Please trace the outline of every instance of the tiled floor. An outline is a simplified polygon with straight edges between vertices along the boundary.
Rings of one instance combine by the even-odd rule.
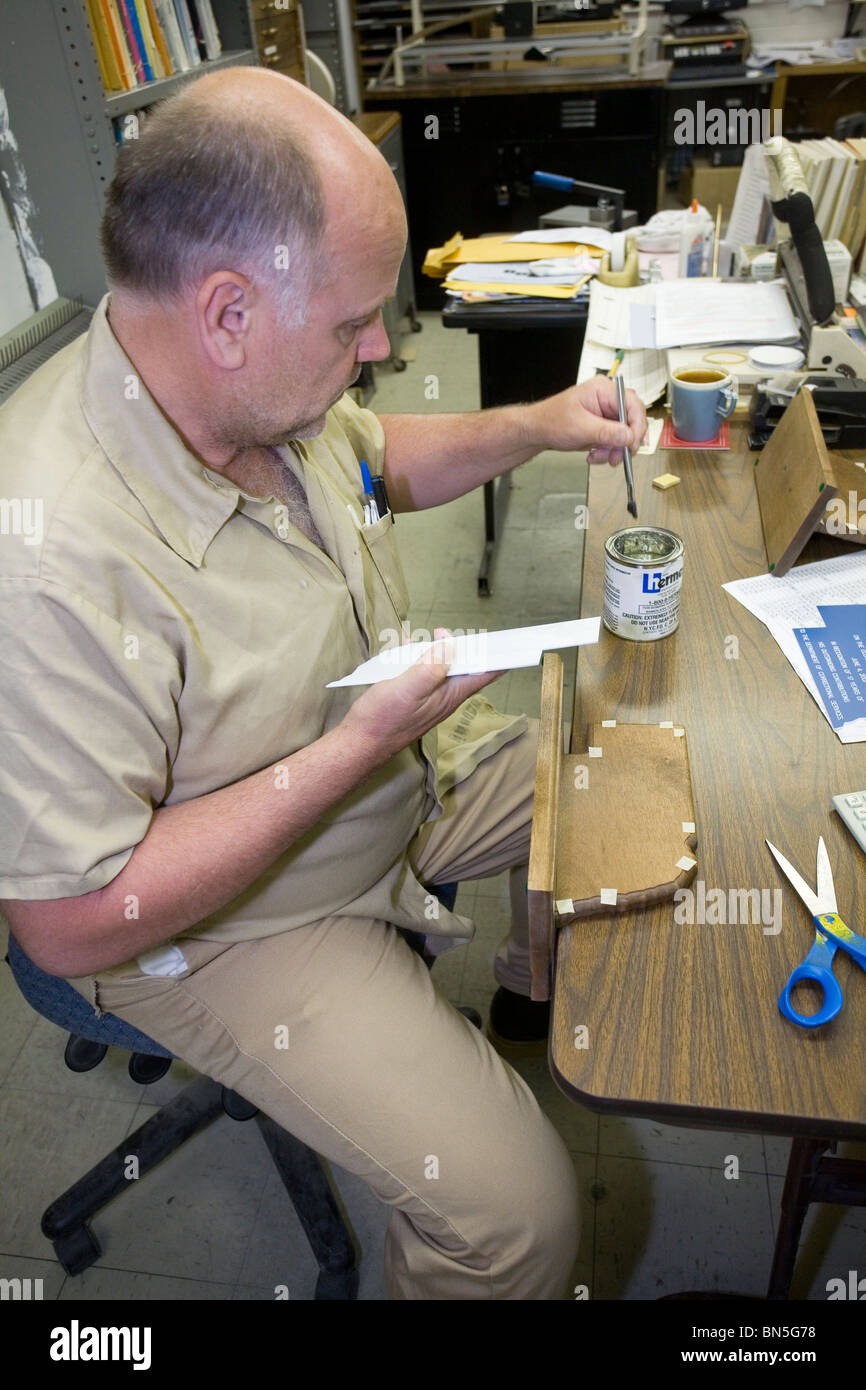
[[[275,1285],[288,1285],[293,1299],[312,1297],[317,1267],[255,1126],[222,1119],[112,1204],[92,1224],[105,1252],[97,1264],[77,1279],[65,1276],[38,1224],[44,1207],[193,1076],[182,1063],[145,1092],[128,1078],[124,1057],[112,1052],[97,1070],[79,1076],[64,1069],[63,1037],[55,1027],[34,1015],[3,967],[0,986],[0,1278],[42,1279],[46,1299],[273,1299]],[[760,1296],[767,1284],[788,1145],[776,1138],[669,1127],[652,1121],[598,1116],[571,1102],[555,1087],[543,1058],[517,1065],[573,1154],[582,1195],[583,1233],[572,1279],[595,1299],[652,1299],[684,1289],[725,1290]],[[585,494],[586,468],[580,456],[543,455],[517,472],[491,599],[478,599],[475,580],[482,535],[481,498],[475,494],[432,512],[400,517],[397,532],[413,599],[412,627],[493,628],[576,616],[579,596],[581,532],[573,529],[574,508]],[[435,315],[427,314],[423,334],[405,339],[419,355],[403,374],[380,368],[373,407],[380,411],[430,411],[423,387],[430,373],[439,377],[438,411],[475,408],[478,398],[476,340],[441,328]],[[454,1003],[473,1004],[485,1015],[493,991],[492,956],[507,927],[507,883],[504,877],[462,885],[457,906],[478,924],[475,940],[438,961],[432,979]],[[808,1214],[793,1290],[794,1297],[824,1299],[827,1279],[866,1272],[866,1209],[813,1206]],[[383,1300],[382,1249],[388,1209],[354,1176],[334,1168],[334,1180],[363,1254],[360,1298]],[[540,670],[512,672],[489,690],[495,704],[507,711],[538,713]],[[739,1178],[725,1178],[731,1155],[739,1159]]]

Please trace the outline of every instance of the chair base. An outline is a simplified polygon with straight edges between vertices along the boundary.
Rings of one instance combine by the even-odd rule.
[[[320,1270],[314,1298],[321,1301],[356,1300],[359,1281],[355,1248],[335,1200],[321,1159],[309,1148],[241,1098],[203,1075],[195,1080],[48,1207],[42,1218],[42,1230],[53,1245],[58,1260],[69,1275],[81,1274],[103,1253],[87,1222],[114,1197],[127,1188],[128,1158],[134,1154],[138,1160],[138,1177],[142,1177],[189,1138],[225,1113],[240,1119],[255,1118],[312,1249]]]

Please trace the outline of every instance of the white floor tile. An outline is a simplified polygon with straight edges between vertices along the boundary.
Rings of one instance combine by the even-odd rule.
[[[69,1277],[59,1262],[48,1259],[34,1259],[2,1253],[0,1257],[0,1278],[10,1282],[10,1297],[15,1298],[16,1288],[10,1281],[16,1280],[21,1281],[17,1288],[17,1294],[22,1301],[55,1301]],[[46,1250],[52,1248],[46,1243]]]
[[[772,1256],[773,1240],[767,1183],[763,1175],[744,1173],[736,1180],[726,1180],[719,1169],[598,1156],[598,1177],[606,1190],[598,1202],[595,1259],[596,1297],[608,1299],[657,1299],[668,1294],[689,1291],[725,1292],[757,1296],[764,1294]]]
[[[599,1137],[599,1152],[605,1155],[702,1166],[716,1169],[734,1171],[732,1159],[736,1159],[739,1171],[764,1174],[766,1170],[761,1136],[744,1132],[727,1132],[719,1130],[688,1128],[641,1118],[605,1115],[601,1119]]]

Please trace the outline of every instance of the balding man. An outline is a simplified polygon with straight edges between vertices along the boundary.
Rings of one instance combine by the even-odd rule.
[[[0,898],[12,929],[33,961],[257,1105],[328,1158],[363,1177],[393,1209],[385,1248],[386,1284],[393,1299],[545,1299],[562,1297],[577,1247],[578,1221],[573,1164],[523,1080],[441,995],[408,939],[423,933],[431,956],[471,938],[472,923],[439,907],[429,885],[513,870],[513,928],[498,953],[491,1035],[502,1049],[544,1042],[548,1006],[530,1003],[524,892],[534,765],[534,726],[498,714],[478,692],[495,674],[447,679],[447,653],[371,689],[325,688],[379,648],[406,618],[407,601],[389,517],[365,523],[360,460],[384,477],[394,512],[437,506],[548,448],[590,448],[612,462],[644,435],[644,411],[630,395],[628,427],[619,426],[611,384],[595,381],[538,404],[467,416],[377,417],[344,395],[363,362],[388,355],[380,309],[393,293],[407,237],[401,197],[385,161],[348,121],[294,82],[255,68],[207,75],[161,106],[119,157],[102,228],[110,289],[86,334],[40,369],[0,413],[3,494],[40,499],[42,543],[2,539]]]

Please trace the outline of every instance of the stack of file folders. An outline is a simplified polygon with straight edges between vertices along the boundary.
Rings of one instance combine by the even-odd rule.
[[[510,233],[467,239],[457,232],[444,246],[428,250],[423,269],[425,274],[442,280],[447,294],[468,301],[495,299],[557,299],[577,301],[588,297],[589,285],[610,245],[610,234],[601,228],[576,227],[570,228],[542,229],[515,234]]]

